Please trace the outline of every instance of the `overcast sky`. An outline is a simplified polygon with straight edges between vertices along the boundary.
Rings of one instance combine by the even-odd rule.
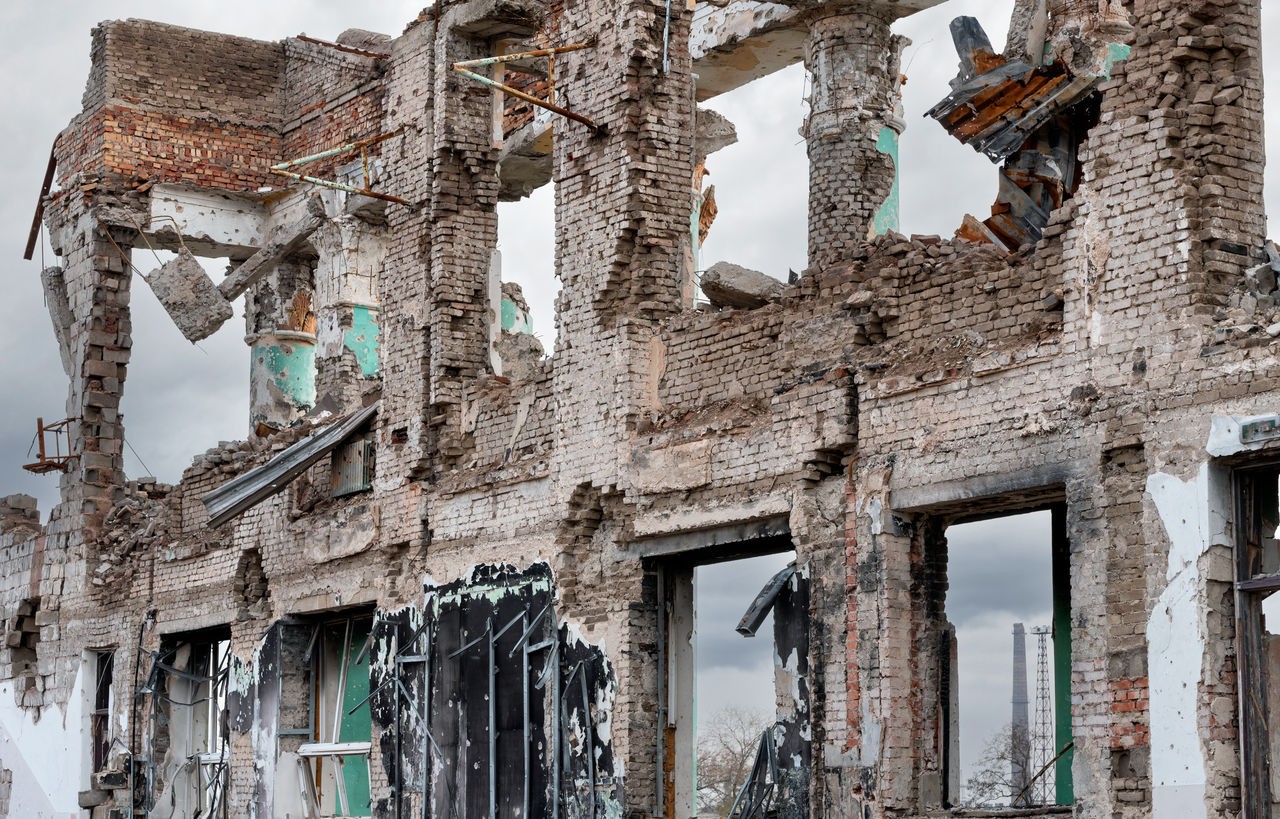
[[[422,0],[369,3],[238,0],[177,3],[154,0],[68,0],[42,3],[12,0],[0,9],[0,74],[6,87],[0,143],[11,169],[0,200],[0,253],[8,279],[0,310],[8,387],[0,398],[0,493],[22,491],[37,496],[45,516],[57,498],[56,478],[23,472],[37,415],[51,421],[65,416],[66,383],[39,285],[40,255],[28,263],[20,259],[53,138],[77,112],[89,66],[90,28],[101,19],[137,17],[273,40],[303,33],[331,39],[350,26],[397,35],[422,6]],[[786,279],[787,271],[804,269],[807,165],[799,128],[805,111],[805,72],[797,65],[705,104],[736,122],[740,141],[707,161],[720,210],[702,254],[702,268],[725,259]],[[133,284],[133,350],[123,406],[130,446],[125,463],[131,476],[151,474],[171,483],[204,448],[246,435],[248,354],[240,315],[197,348],[183,341],[141,279]],[[962,731],[967,759],[985,738],[982,728],[1007,722],[1009,633],[1015,618],[1031,626],[1047,619],[1047,538],[1041,525],[1020,520],[987,522],[952,534],[952,590],[948,608],[961,633]],[[979,18],[996,44],[1002,43],[1013,0],[955,0],[898,22],[894,28],[914,41],[904,54],[906,130],[900,145],[903,232],[950,235],[966,212],[985,217],[994,198],[997,176],[991,163],[948,136],[922,112],[946,95],[958,61],[946,27],[952,17],[969,13]],[[706,619],[698,644],[704,664],[703,713],[733,701],[769,702],[768,649],[732,633],[732,625],[781,557],[718,569],[700,579],[700,605]],[[553,342],[552,197],[548,186],[523,202],[503,206],[500,214],[505,276],[524,285],[536,329],[549,351]],[[1264,41],[1280,43],[1280,4],[1264,2]],[[1280,127],[1275,103],[1268,103],[1268,153],[1280,156]],[[1268,87],[1280,88],[1280,48],[1266,48]],[[1280,184],[1274,167],[1268,171],[1268,211],[1280,213]],[[144,251],[134,261],[146,272],[157,265]],[[46,247],[44,264],[55,263]]]

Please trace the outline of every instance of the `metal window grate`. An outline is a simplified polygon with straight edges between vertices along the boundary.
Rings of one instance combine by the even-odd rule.
[[[332,464],[332,494],[334,498],[370,489],[373,469],[374,444],[372,440],[361,438],[351,440],[334,450]]]

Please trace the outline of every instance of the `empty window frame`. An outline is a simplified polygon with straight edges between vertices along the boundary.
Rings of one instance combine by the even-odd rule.
[[[323,620],[314,625],[304,660],[309,666],[310,722],[307,741],[298,746],[298,771],[304,815],[309,818],[371,816],[371,804],[369,755],[371,749],[372,723],[367,701],[369,697],[369,655],[372,615],[364,613]]]
[[[945,538],[933,536],[935,525],[925,525],[926,561],[934,594],[945,601],[935,620],[938,638],[938,742],[942,771],[942,805],[997,808],[1070,806],[1073,802],[1070,690],[1071,642],[1069,556],[1063,503],[1036,514],[1012,515],[947,527]]]
[[[229,630],[223,628],[195,634],[166,637],[162,642],[162,652],[154,658],[149,687],[153,695],[152,722],[152,747],[146,756],[162,761],[158,786],[162,788],[157,804],[174,806],[174,816],[203,817],[223,816],[226,810],[227,766],[229,755],[226,713],[230,658]]]
[[[90,721],[92,749],[92,770],[96,772],[104,770],[108,762],[112,738],[110,731],[110,724],[112,701],[112,682],[114,670],[114,651],[98,651],[92,653],[92,667],[94,675],[93,699],[90,714]]]
[[[1241,470],[1235,474],[1238,512],[1236,603],[1242,762],[1242,799],[1247,819],[1260,819],[1280,814],[1280,739],[1274,720],[1280,717],[1280,598],[1280,541],[1277,536],[1280,525],[1280,464]]]

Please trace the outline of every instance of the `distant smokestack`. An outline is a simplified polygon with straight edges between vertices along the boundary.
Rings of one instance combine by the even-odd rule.
[[[1025,631],[1022,623],[1015,623],[1013,627],[1013,668],[1010,761],[1011,771],[1011,783],[1010,804],[1025,790],[1029,780],[1030,748],[1029,705],[1027,672]],[[1019,805],[1029,804],[1029,796],[1024,796]]]

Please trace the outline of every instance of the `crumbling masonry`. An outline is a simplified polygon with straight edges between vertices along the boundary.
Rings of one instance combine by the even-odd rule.
[[[959,802],[953,629],[946,616],[948,524],[1033,509],[1052,509],[1058,805],[1040,809],[1089,817],[1269,817],[1279,797],[1279,644],[1260,607],[1280,585],[1276,464],[1280,462],[1280,260],[1264,238],[1260,0],[1019,0],[1004,54],[966,17],[951,26],[961,65],[950,96],[914,127],[942,127],[998,164],[1002,188],[990,219],[967,218],[954,239],[896,233],[901,40],[889,23],[942,0],[765,3],[634,0],[440,0],[394,38],[352,30],[330,43],[302,37],[269,43],[134,20],[98,25],[83,110],[57,138],[43,217],[59,262],[42,276],[67,376],[70,459],[40,462],[60,474],[61,501],[43,526],[29,498],[11,496],[0,511],[4,644],[0,669],[0,815],[121,817],[693,817],[693,565],[736,556],[794,550],[797,560],[757,601],[774,615],[778,711],[746,801],[771,800],[769,816],[874,817],[941,816]],[[696,306],[697,247],[716,209],[701,174],[733,129],[696,104],[801,59],[811,73],[809,268],[786,287],[722,265]],[[215,331],[244,293],[252,411],[248,440],[206,451],[173,486],[125,477],[120,407],[131,350],[130,291],[148,246],[178,253],[145,279],[190,339]],[[544,357],[496,255],[497,203],[556,186],[557,341]],[[529,50],[541,53],[467,69],[556,108],[478,82],[453,64]],[[215,283],[195,259],[228,259],[227,278]]]

